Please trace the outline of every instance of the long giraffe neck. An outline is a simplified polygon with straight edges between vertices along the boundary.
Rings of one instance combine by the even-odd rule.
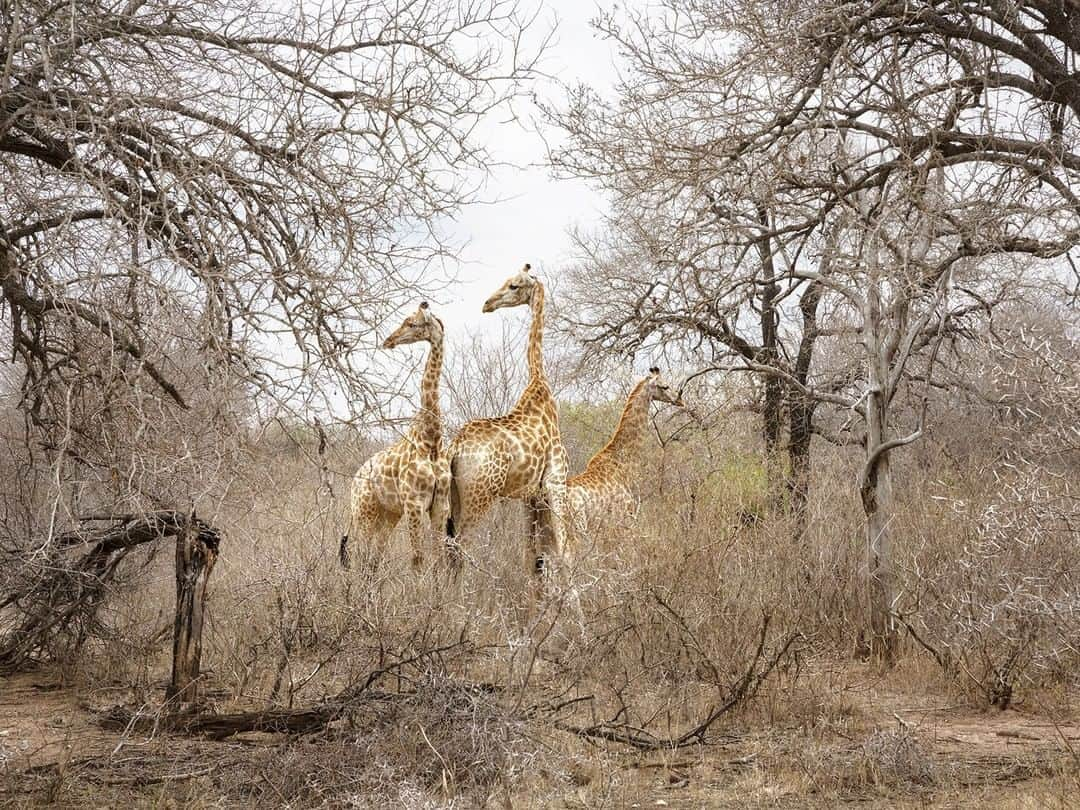
[[[546,383],[543,362],[542,345],[544,322],[544,308],[545,294],[543,284],[537,283],[531,298],[530,305],[532,316],[528,341],[527,358],[530,383],[539,380]]]
[[[413,439],[419,445],[426,455],[434,456],[439,451],[441,444],[441,415],[439,399],[439,384],[443,359],[443,339],[441,334],[432,342],[421,383],[421,408],[414,420],[412,430]]]
[[[643,446],[648,430],[648,415],[651,399],[645,392],[646,382],[642,381],[633,390],[629,396],[614,434],[607,444],[594,458],[606,457],[623,464],[634,463]]]

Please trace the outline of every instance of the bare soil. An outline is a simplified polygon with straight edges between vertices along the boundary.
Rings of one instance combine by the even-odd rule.
[[[358,751],[341,742],[341,728],[298,740],[272,734],[243,734],[220,743],[166,734],[125,733],[101,727],[96,712],[109,703],[108,691],[87,692],[63,685],[55,672],[40,671],[0,680],[0,807],[62,806],[195,807],[223,806],[356,807],[636,807],[703,808],[829,807],[1080,808],[1080,720],[1056,702],[1054,712],[1039,700],[1012,710],[979,710],[941,697],[905,693],[902,674],[878,677],[859,665],[813,674],[820,694],[774,695],[719,734],[717,743],[678,751],[643,753],[577,739],[539,724],[530,731],[545,754],[534,773],[482,792],[458,793],[452,784],[402,785],[376,797],[366,792],[364,780],[338,767]],[[364,762],[369,770],[383,765]]]

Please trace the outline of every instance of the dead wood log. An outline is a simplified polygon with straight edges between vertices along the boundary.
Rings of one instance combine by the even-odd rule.
[[[327,726],[363,704],[397,702],[415,699],[411,692],[395,693],[369,689],[359,693],[351,690],[313,705],[289,709],[276,707],[250,711],[226,713],[205,712],[164,718],[155,713],[137,713],[127,707],[116,706],[98,715],[98,723],[105,728],[152,733],[167,727],[168,731],[201,736],[215,740],[225,739],[236,734],[251,732],[266,732],[301,735],[325,730]]]
[[[325,730],[329,724],[362,705],[376,703],[387,703],[416,700],[416,692],[389,692],[374,687],[380,679],[440,658],[445,653],[467,647],[468,641],[462,636],[456,640],[410,652],[372,671],[362,680],[336,694],[312,705],[293,708],[271,707],[257,710],[229,713],[200,712],[176,713],[167,705],[162,712],[142,713],[123,706],[115,706],[98,715],[98,722],[107,728],[154,733],[161,730],[199,735],[213,739],[223,739],[243,732],[270,732],[290,734],[307,734]],[[465,694],[486,695],[498,690],[490,683],[464,683],[459,686]]]

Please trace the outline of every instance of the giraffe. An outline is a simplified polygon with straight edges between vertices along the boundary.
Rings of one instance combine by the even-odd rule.
[[[442,428],[439,401],[439,385],[443,356],[444,329],[441,320],[432,313],[427,302],[422,302],[416,312],[411,315],[385,340],[383,347],[388,349],[425,340],[431,345],[421,383],[421,406],[408,431],[398,442],[376,454],[360,467],[352,482],[349,534],[342,536],[338,557],[345,568],[349,567],[348,539],[370,544],[366,555],[371,569],[378,564],[390,534],[404,514],[406,519],[412,550],[412,565],[415,571],[422,565],[426,519],[430,520],[430,538],[441,538],[448,514],[449,466],[442,452]]]
[[[446,454],[451,468],[450,519],[447,525],[448,547],[455,570],[460,567],[460,547],[477,523],[500,496],[526,501],[530,535],[526,550],[526,564],[536,575],[542,575],[549,559],[561,556],[565,543],[563,516],[565,511],[567,460],[559,431],[557,405],[544,371],[542,352],[545,294],[544,285],[532,275],[529,263],[522,270],[508,279],[482,306],[486,314],[502,307],[530,306],[531,322],[527,347],[528,383],[515,406],[504,416],[467,422],[451,443]]]
[[[680,396],[661,379],[659,368],[652,367],[647,377],[638,382],[629,395],[616,430],[606,445],[591,458],[582,472],[567,481],[568,515],[575,537],[582,538],[602,528],[623,525],[635,517],[639,504],[636,494],[639,473],[637,469],[648,432],[649,405],[656,400],[685,408]]]

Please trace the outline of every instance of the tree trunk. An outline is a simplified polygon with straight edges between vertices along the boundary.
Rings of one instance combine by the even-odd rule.
[[[864,328],[864,342],[867,354],[867,383],[866,406],[867,433],[865,445],[866,459],[860,480],[860,495],[866,519],[867,543],[867,582],[871,657],[889,667],[895,659],[899,636],[894,610],[896,590],[891,538],[892,488],[888,443],[889,367],[886,338],[883,332],[881,302],[877,279],[873,278],[867,298]]]
[[[187,526],[176,538],[176,608],[174,624],[173,664],[171,681],[166,693],[166,701],[170,714],[178,715],[196,708],[198,695],[197,687],[200,669],[202,632],[208,580],[217,556],[217,544],[206,541],[200,532],[196,521],[192,518]]]
[[[779,377],[770,374],[764,376],[763,434],[767,483],[767,510],[770,515],[782,514],[784,507],[785,484],[786,478],[781,452],[784,385]],[[760,312],[761,344],[760,355],[756,360],[772,367],[779,366],[778,327],[779,318],[776,308],[776,299],[779,293],[770,239],[757,242],[761,268]],[[766,229],[769,225],[768,208],[758,205],[758,222]]]
[[[793,391],[788,401],[789,413],[788,476],[786,481],[789,501],[789,510],[793,525],[793,539],[799,543],[804,536],[807,526],[807,515],[808,497],[811,475],[811,424],[815,405],[800,393]]]
[[[769,515],[779,515],[783,513],[787,478],[781,447],[783,435],[783,386],[780,379],[772,375],[765,375],[764,382],[765,387],[762,420],[767,493],[767,509]]]
[[[867,551],[869,612],[871,637],[870,651],[873,658],[886,665],[894,663],[899,637],[894,609],[896,595],[895,573],[892,561],[891,522],[892,486],[887,452],[877,460],[868,476],[861,493],[867,524]]]
[[[811,474],[811,453],[812,421],[818,403],[794,385],[788,385],[786,392],[789,415],[788,475],[787,484],[790,514],[792,519],[793,540],[798,543],[802,542],[807,526],[807,508]],[[802,333],[795,359],[793,374],[798,383],[804,387],[808,386],[816,341],[818,337],[817,312],[823,289],[819,282],[811,282],[800,298],[799,305],[802,322]],[[822,269],[827,268],[831,253],[827,253],[822,262]]]

